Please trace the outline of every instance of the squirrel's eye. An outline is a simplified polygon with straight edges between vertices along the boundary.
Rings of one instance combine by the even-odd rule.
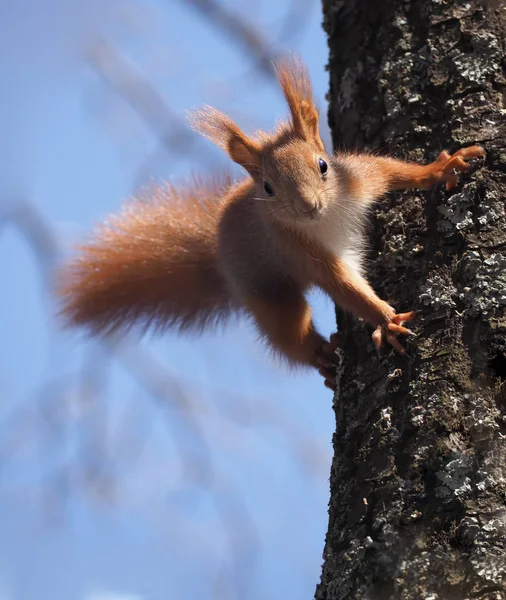
[[[264,181],[264,189],[265,193],[269,196],[273,196],[274,195],[274,191],[271,185],[266,181]]]
[[[327,173],[328,169],[328,165],[326,161],[321,158],[320,158],[318,162],[319,168],[321,174],[324,175]]]

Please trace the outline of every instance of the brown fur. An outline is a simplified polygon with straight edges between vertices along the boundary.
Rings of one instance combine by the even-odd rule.
[[[201,329],[228,316],[232,302],[216,263],[217,241],[217,229],[223,206],[221,199],[230,187],[230,182],[225,180],[220,183],[197,182],[177,190],[168,185],[151,191],[147,197],[131,201],[120,214],[110,218],[108,223],[98,227],[91,242],[81,247],[79,257],[62,272],[59,279],[60,291],[64,304],[63,314],[69,323],[89,326],[95,333],[107,332],[137,324],[160,327],[175,326],[183,330],[191,328]]]
[[[314,104],[311,83],[307,67],[300,61],[293,57],[289,60],[281,61],[277,69],[277,75],[278,81],[285,96],[291,115],[291,124],[296,136],[308,142],[314,143],[320,151],[324,151],[324,147],[319,132],[319,117],[317,108]]]
[[[240,309],[250,314],[269,345],[291,363],[319,366],[325,342],[314,326],[304,293],[314,285],[322,289],[338,304],[377,328],[373,339],[378,345],[384,339],[402,352],[396,335],[410,332],[401,325],[411,314],[399,315],[376,295],[362,274],[361,259],[365,206],[391,189],[422,188],[445,182],[449,188],[457,182],[454,172],[468,169],[467,159],[485,154],[478,146],[461,150],[452,156],[443,152],[435,162],[424,166],[371,155],[344,154],[331,157],[326,154],[318,129],[318,111],[314,105],[308,71],[298,60],[281,63],[276,73],[290,110],[290,121],[280,124],[273,133],[260,132],[251,139],[227,116],[209,107],[192,114],[192,126],[214,142],[248,171],[249,177],[233,187],[229,182],[211,185],[200,183],[176,189],[170,186],[155,190],[147,199],[135,200],[106,226],[99,227],[91,243],[81,249],[81,256],[62,273],[64,312],[70,323],[88,325],[94,332],[104,332],[137,324],[202,329]],[[327,385],[333,388],[332,374],[323,370]],[[328,163],[328,172],[320,173],[319,159]],[[273,195],[264,190],[265,182],[271,186]]]

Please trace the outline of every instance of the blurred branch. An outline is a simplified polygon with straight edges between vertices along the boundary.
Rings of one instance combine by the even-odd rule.
[[[252,57],[261,73],[271,81],[275,80],[275,75],[272,66],[279,57],[279,53],[273,49],[273,44],[264,39],[259,32],[238,14],[228,10],[222,5],[214,0],[184,0],[184,6],[191,6],[213,26],[225,34],[227,38],[235,41],[238,46],[242,48],[248,57]]]
[[[253,60],[253,67],[229,81],[228,86],[234,99],[240,98],[247,91],[254,94],[259,88],[255,83],[258,72],[268,79],[270,83],[275,83],[276,78],[273,66],[284,52],[272,49],[278,44],[280,46],[291,42],[306,29],[309,22],[307,16],[308,10],[316,4],[316,0],[292,0],[282,19],[280,31],[276,40],[266,41],[254,27],[237,14],[230,11],[214,0],[186,0],[185,6],[190,4],[215,27],[219,29],[242,47],[247,56]],[[279,91],[277,85],[275,90]]]
[[[170,374],[166,366],[160,365],[154,356],[122,341],[115,344],[112,340],[106,340],[106,345],[111,353],[124,365],[126,369],[157,402],[158,408],[164,412],[171,409],[166,422],[171,431],[171,439],[181,445],[181,460],[185,468],[183,474],[190,482],[198,487],[207,488],[212,485],[213,473],[211,461],[212,451],[207,442],[204,434],[196,417],[195,402],[195,395],[190,394],[179,377]]]
[[[198,138],[182,121],[178,115],[172,111],[162,97],[138,71],[106,41],[95,42],[90,54],[90,63],[105,82],[131,106],[159,139],[162,144],[171,154],[174,160],[183,153],[190,153],[196,145]],[[206,159],[211,159],[212,154],[204,145],[200,149]]]
[[[293,43],[293,40],[301,34],[307,27],[309,21],[307,12],[315,6],[317,0],[292,0],[288,9],[283,19],[281,30],[278,37],[280,42],[285,44],[289,42]]]
[[[109,338],[104,343],[105,352],[98,352],[95,343],[88,352],[77,377],[54,379],[44,383],[37,392],[36,403],[22,403],[1,423],[4,435],[0,436],[0,470],[11,464],[15,473],[25,450],[37,462],[44,485],[45,507],[62,522],[70,495],[82,494],[84,498],[121,501],[117,483],[123,466],[132,467],[148,440],[155,420],[162,414],[171,440],[176,447],[177,468],[182,467],[176,486],[170,481],[168,500],[171,507],[183,498],[186,509],[205,494],[222,525],[227,544],[229,564],[220,569],[217,580],[216,596],[247,599],[252,593],[255,570],[260,549],[260,540],[245,497],[232,478],[222,474],[214,458],[244,434],[244,428],[271,427],[281,436],[307,474],[319,473],[325,458],[324,450],[291,415],[277,408],[269,399],[247,398],[218,390],[207,390],[217,397],[214,407],[203,400],[188,382],[139,346]],[[158,140],[160,150],[168,151],[173,162],[185,154],[194,158],[198,146],[198,163],[204,165],[215,162],[215,153],[198,139],[160,93],[123,53],[105,40],[99,40],[90,48],[89,63],[102,81],[131,107]],[[276,49],[278,42],[266,38],[248,21],[216,0],[186,0],[183,4],[197,12],[215,29],[244,53],[252,70],[230,87],[244,95],[246,83],[252,87],[258,72],[272,84],[276,77],[272,65],[281,55]],[[54,231],[31,202],[19,199],[0,213],[0,228],[12,225],[18,229],[29,243],[44,282],[52,290],[53,271],[59,260],[59,249]],[[110,405],[107,400],[107,380],[113,359],[117,360],[153,402],[155,417],[144,409],[142,419],[137,419],[130,402],[114,433]],[[288,41],[306,26],[307,0],[292,0],[283,16],[279,37],[280,44]],[[163,457],[157,456],[162,468],[164,483],[168,469]],[[206,425],[217,423],[216,432]],[[33,469],[28,469],[29,477],[34,475]]]
[[[53,233],[50,226],[36,209],[33,203],[27,201],[22,198],[18,198],[14,200],[9,200],[3,203],[4,210],[0,205],[0,230],[7,225],[14,225],[26,239],[33,250],[33,254],[40,267],[43,282],[46,283],[52,279],[52,271],[56,265],[58,254],[58,247]]]

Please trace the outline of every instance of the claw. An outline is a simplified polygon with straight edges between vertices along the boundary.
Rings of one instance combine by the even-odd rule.
[[[385,335],[387,341],[395,350],[401,354],[405,354],[406,350],[398,340],[398,339],[394,334],[388,333]]]
[[[335,379],[337,371],[337,367],[340,363],[340,358],[336,354],[336,350],[341,347],[342,335],[335,333],[330,336],[329,342],[322,345],[320,349],[316,353],[314,361],[319,373],[324,379],[324,385],[335,392],[337,389]]]
[[[372,340],[375,347],[379,354],[379,352],[384,340],[394,348],[398,352],[403,355],[406,354],[406,350],[402,345],[398,339],[398,335],[415,335],[414,332],[407,328],[402,326],[402,324],[415,318],[416,314],[414,311],[404,313],[399,313],[393,316],[390,322],[384,325],[378,326],[372,335]]]
[[[338,391],[337,390],[337,386],[335,382],[336,381],[330,381],[326,379],[324,382],[324,385],[328,388],[334,392]]]
[[[414,320],[416,316],[416,312],[415,311],[411,311],[411,312],[395,314],[391,321],[394,323],[400,325],[405,322]]]
[[[409,329],[396,324],[397,323],[389,323],[387,326],[388,329],[393,332],[398,334],[407,335],[414,335],[414,333]]]
[[[471,169],[471,165],[466,161],[479,157],[484,158],[486,154],[483,148],[478,145],[460,149],[452,155],[445,151],[442,151],[433,165],[436,177],[436,183],[446,183],[446,189],[449,190],[456,186],[458,182],[458,173],[465,172]]]
[[[319,366],[320,367],[325,368],[333,366],[334,364],[331,359],[326,356],[328,355],[321,353],[323,354],[319,354],[315,357],[315,361]]]
[[[460,156],[466,160],[474,158],[479,158],[477,157],[484,158],[486,155],[486,151],[480,146],[476,145],[471,147],[462,148],[455,152],[453,156]]]
[[[378,353],[379,353],[381,348],[382,342],[382,329],[380,325],[373,333],[372,336],[372,340],[375,347]]]
[[[324,378],[324,382],[325,386],[334,391],[336,391],[337,387],[335,379],[336,379],[336,370],[335,366],[333,367],[320,367],[318,370],[319,374]]]

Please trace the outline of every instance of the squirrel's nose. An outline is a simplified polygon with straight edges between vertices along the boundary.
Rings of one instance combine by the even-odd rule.
[[[316,200],[310,199],[300,198],[298,205],[300,211],[308,214],[312,212],[317,208],[317,204]]]

